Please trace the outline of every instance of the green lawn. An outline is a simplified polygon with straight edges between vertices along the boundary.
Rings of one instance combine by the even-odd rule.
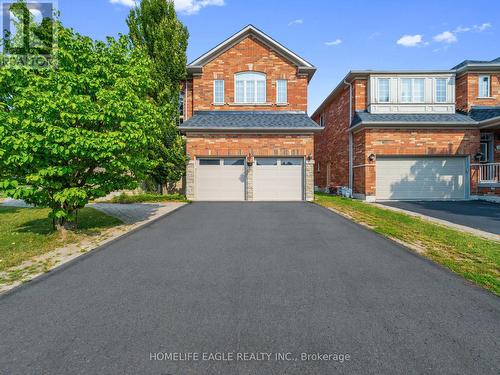
[[[133,203],[154,202],[163,202],[174,201],[185,202],[187,201],[185,196],[180,194],[170,194],[164,195],[147,193],[135,194],[135,195],[123,193],[112,198],[108,203],[114,203],[129,204]]]
[[[78,212],[79,228],[75,231],[67,231],[64,236],[52,229],[52,221],[47,217],[49,209],[32,208],[0,207],[0,272],[17,265],[35,256],[44,254],[67,243],[75,243],[81,236],[99,234],[101,230],[119,225],[121,221],[91,208],[84,208]]]
[[[470,280],[500,295],[500,242],[485,239],[466,233],[428,222],[419,218],[382,208],[359,201],[320,193],[315,195],[315,202],[324,206],[329,207],[348,215],[358,222],[366,224],[376,232],[388,237],[397,239],[422,248],[425,256]]]

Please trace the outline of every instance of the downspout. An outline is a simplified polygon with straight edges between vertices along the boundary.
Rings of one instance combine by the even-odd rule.
[[[348,126],[349,136],[349,148],[348,152],[349,158],[349,188],[352,192],[353,180],[353,170],[352,166],[353,158],[353,142],[352,133],[350,129],[350,126],[352,122],[352,83],[348,82],[345,79],[343,83],[349,86],[349,122]]]
[[[186,118],[188,111],[187,113],[188,99],[188,89],[187,78],[185,81],[184,102],[183,111],[183,121],[184,121],[188,120]]]

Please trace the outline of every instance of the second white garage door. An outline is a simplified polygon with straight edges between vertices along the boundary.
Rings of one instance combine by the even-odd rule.
[[[261,201],[298,201],[303,200],[303,158],[256,158],[255,163],[253,179],[253,190],[254,200]]]
[[[464,157],[377,157],[376,166],[376,198],[382,200],[431,200],[466,199],[468,181],[466,170],[468,160]]]

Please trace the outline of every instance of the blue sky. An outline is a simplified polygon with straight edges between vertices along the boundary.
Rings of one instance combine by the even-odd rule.
[[[315,65],[318,69],[309,86],[309,110],[311,114],[350,69],[448,69],[465,59],[492,59],[500,56],[500,0],[416,0],[412,1],[390,0],[369,1],[355,0],[346,1],[326,0],[175,0],[179,17],[188,26],[190,37],[187,59],[192,60],[248,24],[253,24],[272,37]],[[125,19],[134,0],[58,0],[63,23],[81,33],[98,39],[127,32]]]

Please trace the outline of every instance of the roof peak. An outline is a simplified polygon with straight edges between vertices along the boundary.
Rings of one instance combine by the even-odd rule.
[[[308,75],[310,80],[316,69],[313,65],[278,42],[269,36],[252,24],[248,24],[248,25],[191,62],[187,66],[189,74],[200,73],[203,66],[250,35],[255,37],[294,64],[298,67],[299,71]]]

